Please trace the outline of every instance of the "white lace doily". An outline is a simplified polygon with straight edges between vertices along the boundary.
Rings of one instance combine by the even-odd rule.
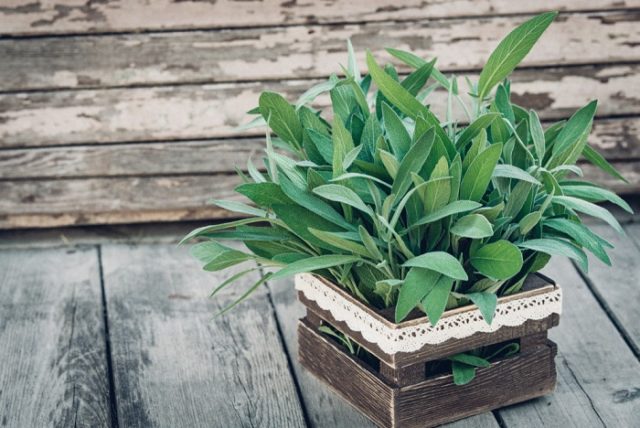
[[[451,314],[445,314],[434,328],[426,318],[394,325],[379,316],[373,316],[364,310],[364,306],[355,304],[311,274],[298,274],[295,279],[295,288],[304,294],[306,298],[314,302],[321,308],[331,313],[335,320],[345,322],[351,330],[359,332],[368,342],[378,345],[382,351],[391,355],[401,352],[414,352],[428,344],[432,345],[444,342],[453,338],[461,339],[472,335],[477,332],[494,332],[505,326],[518,326],[531,319],[538,320],[545,318],[554,313],[560,314],[562,309],[562,294],[560,288],[556,287],[546,292],[519,298],[503,299],[499,300],[492,324],[487,324],[477,307],[460,311],[453,310]]]

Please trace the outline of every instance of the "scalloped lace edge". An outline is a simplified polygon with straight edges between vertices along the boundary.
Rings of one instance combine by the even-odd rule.
[[[319,307],[331,313],[335,320],[345,322],[350,329],[361,333],[365,340],[380,347],[382,351],[392,355],[401,352],[414,352],[426,345],[435,345],[454,338],[459,339],[468,337],[478,332],[494,332],[505,326],[518,326],[529,320],[540,320],[554,313],[562,314],[562,293],[559,287],[547,293],[512,300],[498,304],[492,324],[486,324],[478,308],[440,319],[435,328],[427,322],[396,329],[391,328],[362,309],[354,305],[338,293],[310,274],[298,274],[295,278],[295,288],[308,299],[315,302]]]

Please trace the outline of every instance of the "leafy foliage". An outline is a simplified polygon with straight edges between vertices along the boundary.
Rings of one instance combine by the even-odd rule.
[[[533,46],[557,14],[548,12],[523,23],[503,40],[489,58],[477,84],[470,84],[470,98],[461,97],[455,76],[446,77],[434,64],[407,52],[390,49],[391,54],[414,70],[401,78],[393,65],[380,66],[369,51],[366,58],[369,74],[361,74],[349,43],[349,57],[344,77],[335,76],[307,91],[295,105],[276,93],[264,92],[254,113],[276,135],[266,134],[266,147],[261,169],[249,162],[243,184],[236,189],[256,206],[226,201],[214,201],[217,205],[251,217],[197,229],[184,238],[205,240],[192,248],[207,270],[216,270],[251,261],[268,269],[255,288],[268,279],[288,276],[300,272],[314,272],[340,285],[361,300],[377,308],[395,307],[396,322],[401,322],[414,310],[424,311],[434,326],[446,309],[468,304],[478,305],[486,322],[491,323],[498,296],[519,292],[527,275],[542,268],[552,255],[567,255],[586,267],[586,249],[608,264],[610,244],[583,225],[579,214],[597,217],[622,231],[614,217],[595,202],[608,201],[630,210],[627,204],[613,193],[580,179],[581,171],[575,164],[580,155],[610,175],[623,179],[587,142],[596,108],[595,100],[579,110],[568,120],[545,128],[534,111],[528,111],[510,101],[510,83],[506,78]],[[448,114],[443,121],[430,110],[427,99],[436,85],[449,93]],[[462,384],[481,363],[472,358],[458,357],[453,358],[454,371]],[[316,111],[312,106],[315,97],[327,92],[333,104],[330,112]],[[250,252],[244,252],[218,243],[226,238],[242,240]],[[460,107],[468,120],[456,122],[453,107]],[[224,282],[225,287],[244,274],[248,269]]]

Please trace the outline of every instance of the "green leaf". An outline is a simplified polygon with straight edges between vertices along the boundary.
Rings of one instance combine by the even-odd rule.
[[[460,199],[465,199],[477,202],[481,200],[487,188],[496,165],[500,156],[502,149],[502,144],[498,143],[490,146],[478,155],[473,161],[465,173],[460,186]]]
[[[336,75],[332,75],[329,80],[320,83],[312,87],[306,91],[301,95],[296,103],[295,109],[299,109],[306,104],[310,103],[314,100],[321,94],[329,91],[333,89],[339,81]]]
[[[527,172],[515,166],[507,164],[496,165],[492,176],[495,177],[510,178],[528,182],[537,185],[543,185],[537,179]]]
[[[229,305],[227,306],[216,315],[219,316],[227,312],[238,304],[245,300],[247,298],[260,286],[265,282],[271,278],[271,274],[269,273],[262,277],[255,283],[237,299]]]
[[[586,144],[583,149],[582,155],[594,165],[598,167],[605,172],[614,177],[628,184],[628,182],[605,158],[588,144]]]
[[[553,147],[553,151],[554,157],[562,153],[568,149],[573,144],[580,139],[582,135],[589,132],[591,125],[597,106],[597,101],[591,101],[591,102],[574,113],[562,129],[556,138]]]
[[[196,258],[201,261],[204,265],[203,269],[207,271],[217,271],[246,261],[252,258],[252,256],[217,243],[212,241],[197,244],[192,247],[190,253]]]
[[[441,251],[435,251],[412,258],[403,264],[404,267],[415,267],[428,269],[457,280],[468,280],[468,277],[460,262],[455,257],[448,253]]]
[[[590,202],[570,196],[554,196],[552,202],[573,210],[598,218],[604,221],[621,234],[625,234],[619,223],[611,213],[603,208]]]
[[[210,203],[227,210],[233,212],[255,216],[260,217],[267,217],[267,212],[261,209],[250,206],[241,202],[236,201],[224,200],[211,200]]]
[[[576,246],[564,240],[552,238],[542,238],[525,241],[517,244],[519,247],[531,250],[542,252],[552,256],[556,255],[569,257],[577,261],[583,270],[587,271],[588,263],[585,253]]]
[[[509,75],[528,53],[540,37],[556,16],[558,12],[548,12],[537,16],[525,22],[509,33],[499,44],[490,56],[480,75],[478,86],[478,96],[481,101],[490,91],[493,87]]]
[[[484,129],[490,126],[492,122],[501,116],[497,113],[487,113],[480,116],[476,119],[465,129],[456,142],[456,146],[459,150],[464,147]]]
[[[465,385],[472,381],[475,377],[476,367],[471,366],[466,364],[455,361],[452,361],[452,370],[453,374],[454,384],[460,386]]]
[[[354,226],[345,220],[346,219],[330,205],[321,199],[314,196],[308,192],[300,189],[295,186],[288,180],[283,177],[281,180],[281,188],[291,201],[296,201],[291,203],[295,203],[305,208],[328,221],[347,230],[355,230]]]
[[[467,200],[458,200],[452,202],[445,206],[423,217],[410,227],[412,228],[421,225],[431,223],[449,216],[452,215],[473,210],[481,207],[482,205],[478,202]]]
[[[448,163],[446,157],[443,156],[438,162],[432,172],[429,180],[421,191],[424,199],[424,209],[426,213],[431,213],[444,206],[449,202],[451,191],[451,178],[449,175]]]
[[[337,115],[334,119],[332,128],[333,132],[332,136],[333,148],[333,155],[332,164],[333,176],[334,178],[344,173],[345,169],[343,163],[345,158],[350,151],[354,149],[354,145],[351,134],[349,132],[345,127],[343,123]]]
[[[398,168],[398,171],[395,177],[391,193],[399,196],[405,194],[411,184],[411,172],[416,173],[420,171],[426,160],[433,146],[435,134],[432,128],[422,136],[409,150],[407,154],[403,159]]]
[[[391,107],[387,103],[383,103],[382,106],[383,120],[390,146],[397,159],[402,160],[409,149],[411,144],[411,138],[402,121]]]
[[[380,251],[373,237],[369,233],[364,226],[360,225],[358,229],[360,237],[371,258],[378,260],[384,260],[384,257]]]
[[[347,239],[343,238],[335,233],[324,231],[319,230],[309,227],[309,232],[326,243],[337,248],[347,251],[356,255],[360,255],[366,257],[370,257],[369,253],[365,247],[357,243]]]
[[[531,231],[540,221],[542,217],[542,211],[536,211],[528,214],[521,219],[518,224],[521,235],[525,235]]]
[[[272,279],[282,278],[294,275],[300,273],[306,273],[328,268],[354,263],[361,261],[361,258],[357,256],[343,255],[322,255],[320,256],[311,257],[297,261],[274,273]]]
[[[255,218],[249,218],[237,220],[229,222],[212,225],[205,226],[195,229],[187,234],[179,243],[179,246],[197,237],[203,236],[217,231],[233,228],[242,225],[254,223],[259,222],[270,221],[263,218]]]
[[[490,367],[490,362],[483,358],[473,355],[465,353],[462,353],[450,356],[447,358],[452,361],[456,361],[470,366],[479,367],[484,367],[482,368]]]
[[[523,263],[522,255],[519,249],[513,244],[505,240],[500,240],[493,243],[487,244],[481,247],[472,254],[470,258],[471,263],[479,272],[488,277],[496,279],[507,279],[512,277],[518,273],[522,267]]]
[[[565,196],[571,196],[586,200],[590,202],[597,202],[608,201],[620,207],[629,213],[633,215],[633,210],[626,201],[614,193],[608,190],[595,186],[582,184],[576,185],[566,184],[562,184],[561,187]]]
[[[383,164],[386,170],[390,177],[391,177],[395,180],[399,170],[400,165],[398,161],[394,155],[384,150],[378,149],[378,153]]]
[[[344,186],[335,184],[328,184],[320,186],[313,189],[314,193],[328,200],[345,204],[353,207],[373,217],[373,212],[354,191]]]
[[[354,50],[350,39],[347,39],[348,57],[348,70],[350,75],[354,77],[357,83],[361,80],[361,77],[356,58]]]
[[[418,69],[430,63],[412,53],[391,48],[386,48],[387,52],[388,52],[393,56],[402,61],[406,64],[414,68]],[[435,80],[448,91],[450,86],[450,83],[444,74],[441,73],[437,68],[433,67],[432,74]],[[434,59],[432,62],[436,61]]]
[[[490,222],[483,216],[479,214],[470,214],[459,219],[453,226],[450,231],[455,235],[466,238],[479,239],[492,236],[493,234],[493,228]]]
[[[381,68],[379,66],[369,51],[367,51],[367,65],[370,73],[380,92],[395,106],[408,116],[415,120],[418,116],[422,115],[427,122],[436,128],[436,133],[441,140],[449,142],[448,137],[440,125],[439,121],[427,107],[423,105],[404,88]]]
[[[397,304],[395,310],[395,322],[399,323],[406,318],[406,317],[434,287],[441,276],[439,273],[430,270],[418,268],[411,268],[407,274],[404,283],[400,287]]]
[[[603,247],[607,246],[611,248],[611,244],[594,233],[588,228],[581,224],[567,219],[557,218],[545,220],[543,226],[569,236],[578,244],[582,246],[594,254],[595,256],[606,264],[611,265],[610,260]]]
[[[529,110],[529,129],[534,145],[536,156],[539,161],[539,164],[541,164],[546,152],[545,138],[543,129],[539,118],[537,114],[534,110]]]
[[[303,129],[294,107],[285,100],[281,95],[271,92],[264,92],[260,95],[259,102],[260,113],[268,123],[269,127],[281,138],[298,149],[302,148],[303,138]]]
[[[445,310],[454,280],[448,276],[440,275],[433,288],[421,301],[431,325],[435,326],[441,317]]]
[[[476,292],[474,293],[465,294],[464,296],[472,301],[478,307],[486,322],[490,325],[492,322],[493,318],[497,305],[497,297],[495,293],[483,292]]]
[[[430,76],[433,70],[434,65],[436,60],[435,59],[430,62],[425,64],[410,74],[401,82],[401,86],[405,88],[409,93],[415,97],[425,84]]]

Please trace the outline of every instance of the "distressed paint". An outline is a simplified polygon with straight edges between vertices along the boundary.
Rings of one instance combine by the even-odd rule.
[[[568,11],[622,9],[640,6],[639,0],[542,0],[534,2],[515,2],[511,0],[456,0],[444,2],[440,0],[408,0],[401,3],[387,0],[324,0],[320,2],[309,0],[288,1],[276,0],[206,0],[202,1],[140,0],[102,0],[98,2],[87,2],[83,0],[56,0],[36,2],[32,0],[4,0],[0,6],[0,34],[26,35],[37,34],[92,33],[149,30],[167,30],[201,28],[221,28],[323,23],[401,20],[411,20],[438,17],[533,13],[550,10]],[[145,16],[144,22],[140,21],[140,16]]]
[[[164,84],[184,82],[218,82],[323,77],[340,70],[338,64],[346,64],[346,39],[351,38],[361,67],[365,69],[364,54],[366,49],[371,49],[381,62],[392,59],[382,48],[391,47],[412,51],[426,58],[437,58],[438,68],[447,71],[480,69],[502,37],[529,17],[525,16],[512,16],[477,19],[455,19],[418,21],[410,24],[393,22],[326,26],[299,26],[234,30],[71,37],[67,38],[0,39],[0,89],[9,90]],[[523,62],[522,66],[584,64],[640,61],[640,12],[625,12],[626,20],[614,19],[623,12],[566,15],[553,24]]]

